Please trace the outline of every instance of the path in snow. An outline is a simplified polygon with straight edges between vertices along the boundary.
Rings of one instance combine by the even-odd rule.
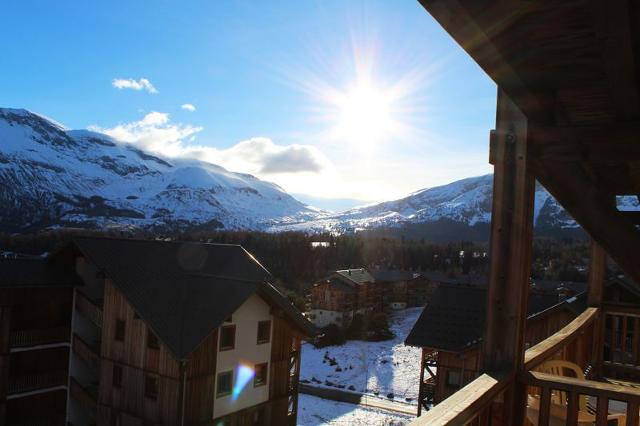
[[[421,349],[405,346],[403,342],[422,311],[422,307],[395,312],[390,316],[391,328],[395,336],[392,340],[380,342],[349,341],[340,346],[331,346],[317,349],[308,343],[303,344],[300,379],[311,381],[313,377],[321,381],[323,386],[328,381],[335,385],[343,386],[346,391],[353,385],[355,391],[383,396],[393,393],[396,400],[417,403]],[[332,367],[324,358],[325,352],[338,363]],[[343,371],[336,371],[338,367]]]
[[[405,426],[413,417],[400,414],[391,414],[386,411],[363,407],[346,403],[332,401],[304,394],[300,394],[298,404],[298,426],[334,425],[365,426]]]

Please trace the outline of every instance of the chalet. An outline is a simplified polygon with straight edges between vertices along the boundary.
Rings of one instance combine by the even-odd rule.
[[[343,327],[348,327],[355,315],[370,312],[381,312],[387,309],[403,309],[409,306],[419,306],[425,304],[431,289],[436,285],[421,275],[413,272],[405,271],[357,268],[335,271],[326,278],[314,284],[311,289],[311,310],[308,316],[317,327],[324,327],[333,324]]]
[[[480,348],[485,318],[486,287],[474,285],[442,284],[434,292],[430,301],[405,340],[405,344],[422,348],[422,362],[419,394],[420,398],[419,410],[432,404],[437,404],[477,377],[480,370]],[[532,346],[564,326],[580,314],[586,307],[586,293],[581,293],[576,296],[566,298],[564,292],[548,292],[532,291],[528,301],[528,318],[526,332],[526,347]]]
[[[233,245],[169,242],[100,238],[77,238],[74,243],[51,255],[43,264],[64,271],[64,291],[55,297],[67,297],[67,305],[59,305],[66,314],[60,321],[67,331],[60,359],[64,378],[59,385],[62,392],[46,401],[62,420],[54,424],[100,425],[189,424],[234,425],[295,424],[297,409],[297,384],[300,361],[300,341],[316,333],[313,327],[270,283],[270,274],[242,247]],[[5,407],[5,419],[22,419],[23,412],[42,413],[27,400],[20,407],[12,403],[16,382],[14,369],[29,374],[27,364],[13,363],[13,349],[9,359],[10,380],[0,382],[5,396],[0,401]],[[25,305],[23,299],[3,297],[1,306],[13,317],[6,329],[27,328],[12,321]],[[22,291],[33,291],[28,282],[15,281]],[[38,325],[44,329],[48,323],[43,319]]]

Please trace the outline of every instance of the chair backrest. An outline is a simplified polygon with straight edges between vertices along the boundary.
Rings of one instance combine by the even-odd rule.
[[[549,360],[540,365],[538,371],[545,373],[559,376],[570,377],[581,379],[586,379],[583,370],[577,365],[571,362],[563,360]],[[567,405],[567,396],[566,392],[560,391],[553,391],[551,397],[554,403],[562,405]],[[579,400],[579,411],[587,411],[587,395],[580,395]]]

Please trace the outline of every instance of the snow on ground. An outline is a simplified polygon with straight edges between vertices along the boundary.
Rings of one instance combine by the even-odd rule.
[[[392,414],[388,412],[371,408],[361,407],[356,405],[328,400],[300,393],[298,405],[298,426],[332,425],[367,426],[401,426],[408,424],[412,417],[400,414]]]
[[[420,369],[420,348],[405,346],[403,342],[424,308],[420,307],[395,312],[390,317],[390,327],[395,335],[393,339],[381,342],[349,341],[340,346],[330,346],[317,349],[309,343],[303,344],[300,379],[320,386],[313,378],[320,381],[323,386],[335,386],[364,393],[375,394],[384,397],[393,392],[395,400],[417,404]],[[337,365],[331,366],[324,356],[326,351],[330,358],[335,358]]]

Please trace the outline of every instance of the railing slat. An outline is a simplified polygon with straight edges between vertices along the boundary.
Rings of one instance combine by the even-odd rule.
[[[639,355],[640,333],[639,327],[640,327],[640,318],[634,318],[633,335],[632,346],[633,358],[633,362],[636,366],[640,361],[638,355]]]
[[[540,406],[538,426],[545,426],[549,425],[550,418],[551,396],[551,389],[548,387],[543,387],[541,392],[540,401]]]
[[[567,426],[577,426],[579,406],[579,394],[576,392],[568,392],[567,399],[568,399],[567,414]]]
[[[596,420],[596,426],[607,426],[608,408],[608,401],[609,399],[605,396],[600,395],[597,399]]]
[[[638,426],[639,414],[640,406],[638,401],[630,401],[627,405],[627,412],[626,414],[627,418],[626,422],[626,426]]]

